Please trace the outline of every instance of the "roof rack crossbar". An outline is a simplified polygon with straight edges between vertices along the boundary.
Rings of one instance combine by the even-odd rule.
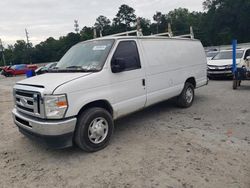
[[[172,29],[171,31],[171,27],[169,24],[168,29],[169,27],[168,32],[160,33],[152,35],[153,36],[161,36],[165,37],[163,36],[170,38],[185,38],[189,37],[190,39],[194,39],[194,35],[192,26],[190,26],[190,34],[181,35],[177,36],[173,36]],[[125,36],[123,35],[129,36],[129,34],[136,34],[136,36],[143,36],[142,29],[141,30],[139,26],[137,30],[128,31],[115,34],[106,36],[103,37],[110,37],[121,36]]]
[[[165,37],[174,38],[182,38],[191,37],[189,38],[194,39],[194,35],[192,26],[190,26],[190,34],[181,35],[177,36],[173,36],[171,29],[171,26],[168,26],[169,30],[168,32],[160,33],[153,35],[154,36],[163,36],[168,35]]]
[[[120,36],[127,35],[128,36],[130,34],[134,34],[135,32],[137,36],[143,36],[142,31],[140,30],[131,30],[133,31],[129,31],[115,34],[111,35],[108,36]]]
[[[191,37],[189,38],[194,39],[194,36],[191,34],[188,34],[184,35],[175,36],[172,38],[182,38]]]
[[[172,37],[171,33],[167,32],[163,32],[165,33],[159,33],[152,36],[163,36],[167,35],[168,37]]]

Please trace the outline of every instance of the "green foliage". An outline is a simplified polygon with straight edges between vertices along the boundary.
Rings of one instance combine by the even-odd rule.
[[[14,45],[13,52],[13,56],[12,63],[15,64],[19,63],[21,64],[28,63],[28,59],[29,60],[27,56],[28,56],[27,51],[27,45],[25,41],[23,40],[18,40]]]
[[[140,17],[138,18],[140,22],[140,26],[142,30],[144,36],[145,35],[150,35],[151,33],[151,27],[150,29],[151,24],[150,20],[147,19],[142,17]]]
[[[168,24],[170,22],[174,35],[180,35],[189,33],[189,27],[192,26],[195,34],[195,38],[200,39],[205,46],[210,45],[216,45],[229,44],[232,39],[236,39],[240,42],[250,42],[250,26],[249,22],[250,16],[250,0],[204,0],[203,5],[205,12],[189,12],[188,9],[182,8],[175,9],[165,14],[158,12],[153,16],[154,23],[152,23],[146,18],[139,17],[141,27],[144,35],[148,35],[156,33],[166,32],[168,28]],[[18,40],[13,46],[8,46],[4,51],[5,58],[7,64],[12,64],[29,63],[30,59],[34,63],[58,61],[69,48],[78,42],[88,40],[93,38],[93,33],[94,27],[97,29],[97,34],[99,37],[102,33],[103,36],[136,29],[136,19],[135,10],[127,5],[121,5],[112,23],[108,18],[102,15],[98,16],[93,27],[83,27],[79,34],[74,33],[70,33],[65,36],[61,37],[57,40],[51,37],[37,45],[33,47],[22,40]],[[0,65],[4,65],[2,59],[0,59]]]
[[[221,44],[225,44],[229,43],[232,38],[236,39],[240,42],[250,42],[250,26],[249,22],[250,16],[250,1],[248,0],[206,0],[203,4],[205,9],[207,10],[203,22],[205,27],[206,22],[205,34],[209,40],[208,39],[208,44],[212,44],[214,45]]]
[[[85,27],[87,26],[83,27],[84,28],[80,31],[81,41],[83,41],[93,39],[93,29],[90,27]]]
[[[110,23],[111,23],[109,19],[106,17],[102,15],[101,15],[96,19],[96,23],[94,24],[95,28],[97,28],[100,32],[99,36],[101,36],[106,33],[103,33],[103,31],[108,31],[110,28]]]
[[[115,26],[121,26],[125,27],[126,32],[131,26],[131,24],[135,23],[136,22],[136,18],[135,11],[132,7],[129,7],[128,5],[122,4],[124,5],[121,5],[117,14],[116,13],[116,17],[113,20]]]

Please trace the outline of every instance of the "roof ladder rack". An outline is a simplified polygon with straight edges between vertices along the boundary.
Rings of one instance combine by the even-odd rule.
[[[190,34],[181,35],[172,37],[175,38],[184,38],[191,37],[189,38],[194,39],[194,34],[192,26],[190,26]]]
[[[172,28],[171,30],[171,25],[172,24],[168,23],[168,30],[167,28],[168,32],[160,33],[153,35],[154,36],[163,36],[167,35],[169,37],[173,37]]]
[[[165,36],[166,35],[171,38],[172,36],[172,34],[168,32],[164,32],[166,33],[159,33],[152,36]]]
[[[167,37],[172,38],[185,38],[190,37],[188,38],[194,39],[194,35],[192,26],[190,26],[190,34],[181,35],[177,36],[173,36],[172,31],[171,32],[171,27],[167,27],[170,28],[168,31],[168,32],[156,34],[152,36],[163,36],[167,35]]]
[[[129,36],[127,35],[136,33],[136,36],[143,36],[141,29],[137,30],[135,30],[124,32],[111,35],[108,36],[125,36],[123,35]]]

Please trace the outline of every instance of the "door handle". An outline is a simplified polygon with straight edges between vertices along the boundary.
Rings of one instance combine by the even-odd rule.
[[[142,85],[145,86],[145,79],[142,79]]]

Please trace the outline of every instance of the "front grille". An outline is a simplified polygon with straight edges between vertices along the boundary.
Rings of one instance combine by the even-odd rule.
[[[41,116],[40,112],[41,112],[40,106],[41,101],[41,97],[40,93],[36,92],[21,90],[15,90],[14,93],[15,102],[17,110],[21,112],[26,113],[26,114],[34,116],[39,117]]]
[[[227,71],[231,71],[231,69],[207,69],[210,71],[223,72]]]
[[[30,112],[34,113],[34,109],[29,108],[22,106],[18,104],[17,103],[17,107],[20,109]]]
[[[232,67],[230,66],[221,66],[209,65],[208,68],[209,71],[217,71],[215,72],[220,71],[228,71],[232,70]]]

